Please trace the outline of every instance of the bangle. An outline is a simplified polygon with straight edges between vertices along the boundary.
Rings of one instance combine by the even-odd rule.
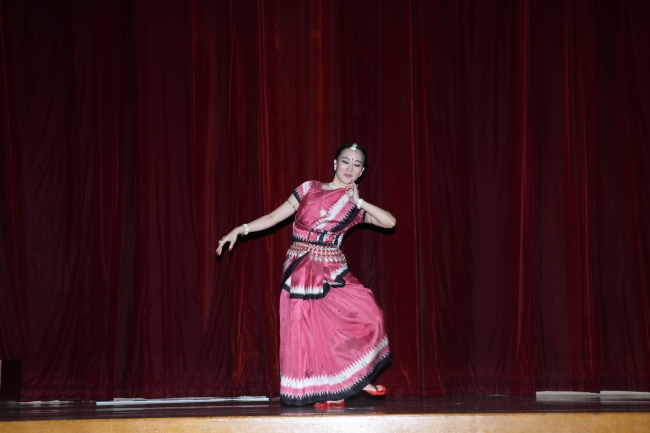
[[[249,234],[249,228],[248,224],[243,224],[244,232],[243,234],[244,236]]]
[[[357,208],[360,209],[361,209],[361,206],[364,201],[363,199],[359,199],[359,200],[356,205]]]

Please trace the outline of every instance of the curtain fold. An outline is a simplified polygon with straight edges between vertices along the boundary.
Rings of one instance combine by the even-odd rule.
[[[369,150],[368,166],[360,184],[362,198],[395,214],[396,229],[356,228],[343,245],[351,269],[374,293],[384,312],[394,362],[379,378],[393,395],[530,394],[540,390],[650,390],[649,218],[650,188],[650,5],[642,1],[410,1],[150,0],[31,2],[0,0],[0,359],[23,359],[23,400],[258,395],[279,394],[279,279],[285,251],[290,244],[290,222],[240,238],[233,252],[215,259],[216,241],[234,227],[276,209],[305,180],[331,181],[333,152],[344,141],[358,141]]]

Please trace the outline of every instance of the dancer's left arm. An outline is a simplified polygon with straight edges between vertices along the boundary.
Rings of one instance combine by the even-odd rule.
[[[361,209],[366,210],[366,222],[385,228],[391,228],[395,226],[396,222],[396,218],[391,213],[372,204],[364,200],[361,204]],[[353,204],[357,205],[361,199],[359,195],[359,191],[356,184],[351,184],[354,185],[347,189],[347,197]]]

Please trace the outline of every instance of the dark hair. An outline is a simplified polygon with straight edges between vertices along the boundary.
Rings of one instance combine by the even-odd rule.
[[[356,149],[360,151],[363,155],[364,159],[363,166],[367,168],[368,161],[368,157],[366,149],[362,146],[354,142],[346,142],[340,147],[338,149],[335,154],[334,159],[338,160],[339,157],[343,150],[350,148],[354,145],[356,145]]]

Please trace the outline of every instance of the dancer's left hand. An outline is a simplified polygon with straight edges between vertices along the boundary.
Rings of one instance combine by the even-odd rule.
[[[350,185],[346,186],[346,195],[349,201],[351,201],[356,206],[360,199],[358,187],[356,183],[351,183]]]

